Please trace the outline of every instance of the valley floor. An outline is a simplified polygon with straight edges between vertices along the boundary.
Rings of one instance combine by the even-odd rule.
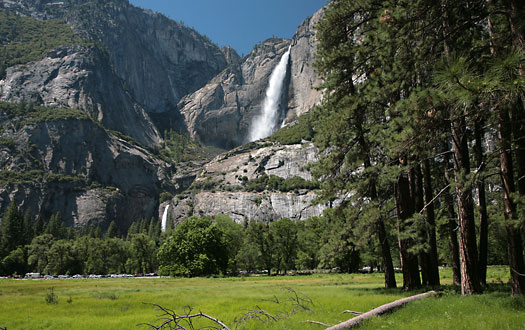
[[[245,329],[323,329],[320,325],[305,322],[312,320],[332,325],[350,318],[351,314],[341,314],[345,310],[365,312],[378,306],[415,293],[383,289],[383,274],[319,274],[306,276],[213,278],[71,279],[49,281],[43,280],[0,280],[0,327],[12,329],[149,329],[141,323],[158,324],[156,307],[142,303],[156,303],[182,314],[187,313],[187,306],[191,306],[194,312],[202,312],[217,318],[232,328],[243,329],[244,322],[238,320],[250,310],[264,310],[277,319],[262,321],[250,320],[245,325]],[[525,329],[525,298],[511,298],[507,282],[508,269],[494,267],[489,269],[490,284],[484,295],[461,298],[450,284],[450,269],[441,270],[444,287],[440,297],[413,302],[392,314],[376,318],[366,323],[359,329]],[[53,291],[59,303],[51,304],[46,302]],[[294,299],[296,291],[300,299]]]

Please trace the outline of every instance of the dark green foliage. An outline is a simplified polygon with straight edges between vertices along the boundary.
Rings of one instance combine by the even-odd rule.
[[[161,246],[158,252],[159,266],[159,272],[165,274],[184,276],[198,276],[214,274],[225,273],[228,266],[228,246],[224,232],[208,218],[197,218],[193,217],[186,220],[179,224],[172,233]]]
[[[52,235],[55,239],[61,239],[66,238],[67,234],[67,231],[65,225],[62,220],[61,214],[59,213],[55,213],[57,214],[52,215],[44,230],[44,233]]]
[[[118,236],[118,233],[116,225],[114,221],[111,221],[111,222],[106,232],[106,237],[109,238],[114,238]]]
[[[224,234],[227,245],[228,255],[228,265],[227,274],[237,274],[239,269],[236,257],[243,246],[244,234],[243,226],[239,224],[234,222],[228,215],[220,214],[215,216],[213,220],[216,225]]]
[[[14,250],[18,247],[24,245],[23,224],[23,220],[18,210],[17,204],[13,201],[9,205],[8,209],[4,212],[0,226],[0,257],[7,256],[10,252]]]
[[[295,269],[295,261],[297,257],[298,243],[298,232],[296,223],[286,217],[277,221],[272,222],[270,226],[275,243],[275,247],[276,266],[279,270],[283,270],[285,275],[289,269]]]
[[[162,148],[154,150],[158,155],[168,162],[180,163],[181,162],[209,159],[224,151],[211,147],[203,146],[193,140],[185,133],[172,130],[164,131],[164,145]]]
[[[162,192],[159,196],[159,203],[163,203],[164,202],[172,199],[173,198],[173,194],[168,192]]]
[[[0,77],[4,78],[6,68],[10,67],[17,64],[23,64],[32,61],[40,60],[51,49],[63,46],[80,45],[89,45],[76,37],[72,29],[61,19],[40,20],[29,17],[20,16],[15,13],[5,9],[0,9],[0,42],[2,45],[2,50],[0,53]]]
[[[304,140],[308,141],[312,140],[314,136],[314,132],[309,113],[300,117],[295,124],[290,125],[280,129],[273,134],[269,139],[284,145],[299,144]]]
[[[261,192],[267,190],[272,191],[276,191],[285,192],[294,191],[302,189],[314,190],[319,188],[319,184],[315,181],[308,181],[298,176],[287,179],[282,178],[274,175],[267,176],[264,172],[264,174],[252,180],[247,181],[243,181],[244,185],[246,191]]]
[[[4,102],[0,102],[0,113],[4,113],[11,119],[19,129],[25,125],[37,124],[35,123],[75,119],[80,120],[87,120],[92,121],[88,114],[80,110],[65,108],[51,108],[37,105],[33,103],[28,103],[22,102],[17,104]]]
[[[250,222],[246,230],[247,238],[247,244],[250,248],[244,253],[248,252],[253,253],[254,250],[257,251],[257,264],[261,266],[264,269],[268,271],[268,275],[271,275],[272,269],[275,265],[275,247],[273,234],[270,228],[269,224],[261,222]]]
[[[153,270],[157,268],[156,266],[157,262],[156,257],[156,246],[155,241],[151,240],[146,234],[142,233],[138,234],[135,234],[128,238],[130,242],[130,254],[133,258],[129,258],[126,264],[126,267],[131,270],[132,273],[146,273],[153,272]]]

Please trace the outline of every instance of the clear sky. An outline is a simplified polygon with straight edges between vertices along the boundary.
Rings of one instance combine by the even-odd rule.
[[[158,12],[176,21],[182,21],[185,25],[193,28],[200,33],[205,35],[220,46],[232,46],[240,55],[249,53],[256,44],[270,37],[292,38],[297,28],[305,18],[312,15],[325,4],[327,0],[130,0],[131,4]]]

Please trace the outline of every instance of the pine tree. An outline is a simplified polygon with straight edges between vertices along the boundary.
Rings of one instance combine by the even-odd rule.
[[[10,252],[14,250],[19,246],[24,244],[22,224],[23,220],[18,210],[17,204],[13,200],[9,205],[2,218],[2,222],[0,224],[0,257],[7,256]]]
[[[114,238],[118,236],[117,228],[114,219],[110,224],[106,232],[106,238]]]

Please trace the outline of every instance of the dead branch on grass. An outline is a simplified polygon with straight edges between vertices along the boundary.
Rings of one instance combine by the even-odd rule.
[[[156,316],[159,318],[155,322],[162,322],[158,325],[147,323],[143,323],[137,324],[147,326],[153,329],[168,329],[195,330],[193,323],[193,319],[198,318],[204,318],[212,321],[219,326],[210,326],[202,329],[230,330],[230,328],[221,321],[211,316],[201,312],[192,314],[193,309],[186,305],[186,313],[179,315],[172,310],[155,303],[143,303],[157,307],[157,311],[162,313]]]
[[[307,305],[314,305],[312,300],[309,297],[305,296],[301,297],[295,290],[289,287],[285,287],[284,289],[286,289],[292,296],[291,298],[287,299],[287,301],[291,301],[293,305],[292,312],[291,310],[290,314],[294,314],[300,311],[305,311],[309,313],[313,310]]]

